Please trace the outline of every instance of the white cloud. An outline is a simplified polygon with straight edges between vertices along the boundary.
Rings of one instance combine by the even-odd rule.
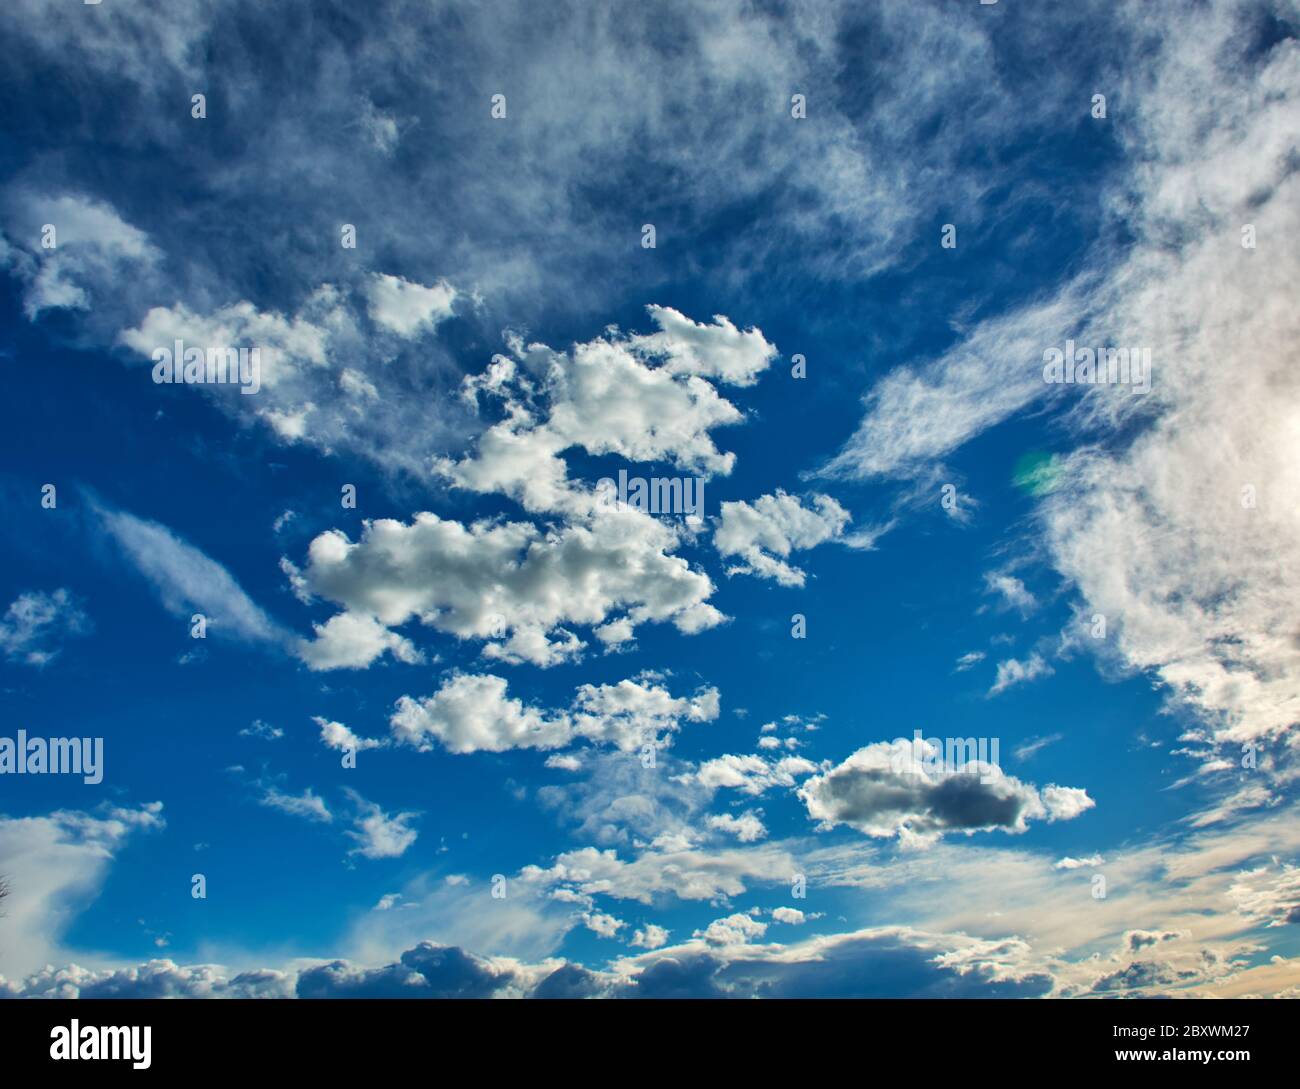
[[[669,552],[677,544],[677,533],[666,524],[634,511],[601,514],[585,524],[570,524],[546,533],[528,523],[479,521],[467,526],[427,512],[416,514],[409,525],[389,519],[366,521],[360,541],[353,542],[338,529],[323,533],[310,542],[307,565],[301,572],[285,565],[300,595],[322,597],[341,605],[353,619],[334,618],[318,631],[318,644],[304,644],[300,653],[323,668],[336,661],[359,665],[378,655],[386,644],[376,623],[390,629],[413,619],[461,639],[484,639],[486,656],[549,666],[574,656],[586,645],[563,625],[607,625],[612,619],[624,619],[630,628],[646,622],[670,622],[687,634],[718,624],[723,617],[707,601],[714,588],[709,578]],[[337,621],[349,638],[335,640],[330,625]],[[348,654],[333,653],[334,642],[343,643]]]
[[[1066,856],[1054,863],[1054,868],[1060,870],[1070,870],[1082,868],[1094,868],[1104,864],[1104,859],[1099,853],[1081,858]]]
[[[1029,592],[1021,580],[1004,572],[990,572],[985,575],[985,584],[988,592],[999,594],[1005,606],[1017,609],[1022,615],[1026,615],[1034,610],[1038,603],[1034,595]]]
[[[989,696],[996,695],[1015,685],[1028,683],[1040,677],[1053,675],[1054,671],[1041,655],[1035,652],[1023,661],[1013,658],[998,662],[995,680],[988,693]]]
[[[650,742],[665,747],[682,722],[704,722],[716,719],[719,712],[718,690],[706,687],[690,697],[676,697],[647,678],[625,680],[612,685],[581,685],[570,708],[545,712],[507,695],[507,681],[498,675],[453,674],[433,696],[419,700],[401,696],[391,720],[393,738],[418,748],[428,748],[434,738],[450,752],[501,751],[518,748],[558,749],[581,739],[630,751]],[[548,766],[576,768],[578,764],[565,765],[548,762]]]
[[[465,420],[457,412],[428,413],[427,399],[442,394],[455,366],[441,347],[422,340],[419,384],[415,386],[405,368],[392,366],[394,354],[408,349],[391,338],[368,335],[357,295],[374,294],[374,279],[349,285],[318,283],[293,311],[260,306],[246,299],[210,310],[184,302],[150,306],[135,326],[118,330],[116,341],[142,359],[151,359],[159,347],[174,351],[175,341],[198,349],[257,348],[259,387],[254,394],[240,393],[235,385],[204,384],[195,388],[223,411],[241,420],[250,417],[265,424],[273,438],[285,443],[308,443],[322,452],[353,452],[389,469],[427,474],[429,459],[460,439]],[[426,310],[432,323],[434,312],[417,296],[409,297],[399,288],[395,297],[381,286],[377,314],[403,331]],[[148,367],[132,370],[132,378],[161,398],[170,387],[153,385]],[[439,296],[454,289],[444,285],[430,290]]]
[[[1300,133],[1300,51],[1289,37],[1259,50],[1254,6],[1228,3],[1203,6],[1173,29],[1145,4],[1122,5],[1115,12],[1133,39],[1159,42],[1143,64],[1119,69],[1115,94],[1143,104],[1131,123],[1112,127],[1123,151],[1141,165],[1107,179],[1102,238],[1131,237],[1121,251],[1099,242],[1078,276],[1045,301],[985,321],[934,362],[895,370],[872,389],[861,428],[829,468],[849,475],[910,474],[1036,400],[1073,406],[1065,420],[1081,445],[1060,459],[1055,491],[1041,497],[1039,513],[1045,554],[1082,597],[1087,615],[1100,614],[1111,622],[1106,651],[1132,670],[1150,671],[1176,700],[1203,715],[1207,736],[1221,745],[1282,734],[1300,721],[1300,701],[1290,680],[1300,669],[1293,619],[1300,606],[1300,479],[1295,472],[1298,381],[1291,347],[1300,339],[1300,311],[1292,304],[1300,254],[1280,242],[1300,233],[1300,175],[1284,165]],[[1086,346],[1127,346],[1151,351],[1150,393],[1136,397],[1123,385],[1046,386],[1041,373],[1044,351],[1070,338]],[[1254,229],[1256,248],[1242,246],[1246,226]]]
[[[404,338],[414,337],[422,331],[434,328],[442,321],[451,316],[458,292],[444,280],[430,287],[407,281],[401,277],[381,273],[372,276],[367,287],[369,315],[377,324]]]
[[[735,789],[750,795],[759,795],[774,787],[792,788],[799,777],[811,774],[817,770],[817,765],[801,757],[786,756],[774,761],[758,755],[727,754],[703,762],[690,778],[711,791],[720,788]]]
[[[553,719],[538,709],[526,706],[520,699],[508,697],[506,680],[496,675],[457,674],[446,680],[434,696],[418,701],[406,696],[400,698],[392,718],[392,732],[396,740],[420,748],[429,748],[431,737],[452,753],[498,752],[516,748],[558,748],[568,744],[572,737],[572,728],[566,714]]]
[[[1272,928],[1300,923],[1300,867],[1275,863],[1242,873],[1228,891],[1237,911],[1248,918]]]
[[[239,731],[239,737],[254,737],[266,740],[278,740],[284,737],[283,729],[276,727],[259,719]]]
[[[363,669],[388,651],[399,661],[410,664],[422,662],[423,656],[408,639],[388,629],[372,617],[355,613],[339,613],[323,624],[313,624],[315,639],[298,639],[296,644],[298,656],[315,672],[347,668]]]
[[[603,938],[615,938],[619,930],[626,926],[625,922],[607,914],[599,913],[586,913],[583,917],[583,924],[594,933]]]
[[[3,925],[3,963],[6,974],[20,977],[51,963],[66,962],[71,954],[63,948],[64,937],[74,918],[99,894],[110,864],[132,836],[165,827],[160,802],[133,808],[103,805],[92,813],[63,809],[45,816],[17,818],[0,817],[0,872],[8,878],[12,892],[5,902]]]
[[[656,924],[648,924],[644,927],[636,930],[629,944],[635,947],[651,950],[661,947],[666,944],[670,936],[670,931]]]
[[[89,619],[67,589],[59,588],[52,592],[31,591],[20,594],[8,607],[0,622],[0,651],[6,660],[39,667],[47,664],[57,656],[65,639],[87,633],[90,627]]]
[[[320,740],[328,747],[337,751],[351,751],[358,752],[383,746],[385,742],[379,739],[363,738],[359,737],[347,726],[339,722],[328,720],[320,716],[313,716],[313,720],[320,729]]]
[[[754,811],[747,811],[737,816],[729,813],[710,815],[706,821],[708,827],[734,837],[743,843],[755,842],[766,837],[767,830],[759,816]]]
[[[7,194],[10,241],[21,245],[10,245],[0,238],[0,266],[7,264],[24,283],[23,306],[28,320],[34,320],[45,310],[87,310],[117,281],[148,273],[162,256],[144,233],[122,219],[111,205],[83,194],[67,193],[52,197],[21,190]],[[54,246],[46,249],[42,243],[47,225],[54,228]]]
[[[740,422],[741,411],[719,395],[710,380],[750,386],[776,353],[758,330],[740,331],[725,318],[716,317],[712,326],[697,324],[668,308],[652,306],[647,310],[661,332],[644,336],[610,336],[576,345],[567,353],[511,339],[511,356],[497,356],[483,374],[465,379],[465,396],[473,402],[484,396],[500,401],[501,420],[479,435],[475,454],[459,461],[441,460],[436,468],[457,486],[476,492],[497,492],[514,498],[530,511],[589,512],[593,497],[569,481],[563,451],[577,447],[592,455],[617,455],[635,462],[668,461],[679,469],[705,475],[729,474],[736,458],[717,449],[708,433],[715,427]]]
[[[98,513],[103,525],[125,555],[155,588],[164,607],[174,615],[188,621],[195,612],[206,616],[208,635],[229,635],[246,641],[280,644],[289,639],[284,630],[253,602],[224,567],[159,523],[143,520],[125,512],[100,509]]]
[[[693,935],[711,944],[728,946],[745,944],[764,935],[768,925],[748,915],[741,913],[737,913],[714,921],[702,930],[696,930]]]
[[[785,586],[803,586],[806,573],[785,562],[793,551],[809,549],[828,541],[838,540],[853,545],[854,540],[843,535],[851,516],[835,499],[824,495],[813,495],[808,506],[799,498],[778,490],[775,494],[761,496],[752,502],[724,502],[714,537],[715,548],[722,557],[739,556],[743,562],[728,569],[728,574],[749,574],[772,579]]]
[[[1037,736],[1029,738],[1015,747],[1013,753],[1016,760],[1025,761],[1030,759],[1043,749],[1063,739],[1064,734],[1056,733],[1045,736]]]
[[[323,800],[309,787],[303,793],[296,795],[286,793],[271,785],[264,785],[258,801],[261,805],[314,822],[329,823],[333,822],[333,815]]]
[[[386,813],[377,805],[366,800],[354,790],[347,789],[346,793],[358,811],[354,819],[354,829],[345,833],[358,844],[348,853],[358,854],[367,859],[399,858],[418,839],[418,832],[409,825],[420,815],[415,812],[401,812],[391,815]]]
[[[866,413],[855,435],[826,466],[824,472],[837,477],[914,476],[971,438],[1059,387],[1046,387],[1042,378],[1042,351],[1062,339],[1059,331],[1070,328],[1085,311],[1083,285],[1076,285],[1056,299],[982,323],[967,338],[935,360],[922,365],[898,367],[875,384],[866,399]]]
[[[742,895],[751,881],[767,884],[787,883],[796,871],[793,859],[781,848],[763,846],[705,851],[683,848],[644,851],[631,861],[623,861],[614,850],[588,847],[560,854],[551,868],[525,866],[518,877],[526,884],[552,889],[563,888],[588,896],[599,895],[650,904],[667,892],[690,902]]]

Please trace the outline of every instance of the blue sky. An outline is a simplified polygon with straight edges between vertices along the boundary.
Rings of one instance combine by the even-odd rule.
[[[1163,3],[654,4],[632,10],[521,4],[175,2],[163,14],[123,0],[78,6],[17,0],[0,13],[7,62],[0,80],[0,360],[7,388],[0,538],[0,737],[103,737],[103,783],[68,775],[0,774],[0,872],[13,886],[0,925],[0,995],[1295,995],[1300,887],[1294,781],[1300,669],[1295,318],[1300,11],[1284,0]],[[154,351],[184,345],[259,350],[260,389],[153,381]],[[1150,386],[1045,382],[1045,353],[1068,343],[1150,352]],[[703,483],[703,521],[600,505],[596,485],[620,473]],[[901,767],[922,737],[997,739],[997,766]]]

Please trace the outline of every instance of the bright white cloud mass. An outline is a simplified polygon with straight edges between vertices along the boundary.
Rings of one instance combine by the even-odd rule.
[[[0,997],[1250,997],[1300,996],[1300,307],[1300,8],[1291,0],[764,5],[657,0],[611,14],[528,3],[255,4],[58,5],[18,0],[0,8],[5,116],[22,117],[0,192],[7,429],[0,750]],[[257,388],[208,380],[204,367],[158,382],[157,352],[257,352]],[[103,741],[102,786],[54,767],[81,737]]]

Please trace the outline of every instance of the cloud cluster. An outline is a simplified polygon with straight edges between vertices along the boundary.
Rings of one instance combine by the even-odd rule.
[[[741,331],[724,316],[716,316],[711,326],[697,323],[669,307],[647,307],[658,333],[608,336],[576,345],[566,353],[512,337],[510,355],[497,355],[483,374],[465,379],[464,395],[475,404],[487,399],[503,417],[477,437],[474,454],[459,460],[443,459],[435,467],[456,486],[476,492],[508,495],[533,512],[587,513],[593,504],[591,491],[569,481],[563,452],[576,447],[590,455],[614,455],[631,462],[667,461],[678,469],[706,476],[731,473],[736,455],[718,451],[710,435],[711,429],[741,421],[741,411],[719,394],[714,383],[751,386],[777,353],[757,329]]]

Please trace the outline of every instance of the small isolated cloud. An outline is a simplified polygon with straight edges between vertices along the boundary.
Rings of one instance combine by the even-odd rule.
[[[368,801],[355,791],[349,788],[345,792],[355,807],[354,828],[345,833],[358,844],[348,853],[358,854],[367,859],[399,858],[417,840],[418,832],[410,826],[420,815],[415,812],[402,812],[391,815],[387,814],[378,805]]]
[[[174,615],[188,620],[195,612],[207,617],[209,634],[229,636],[251,642],[282,644],[288,641],[287,633],[249,598],[227,569],[161,524],[144,520],[125,512],[100,509],[98,513],[104,527],[126,557],[154,587],[165,609]]]
[[[253,721],[249,726],[242,728],[239,732],[240,737],[253,737],[265,740],[280,740],[284,735],[283,729],[271,725],[259,719]]]
[[[1016,760],[1027,761],[1044,748],[1063,739],[1064,735],[1059,732],[1044,736],[1037,736],[1029,738],[1015,747],[1013,753]]]
[[[1027,615],[1037,607],[1037,600],[1020,579],[1005,573],[990,572],[985,575],[986,592],[998,594],[1003,608],[1013,608],[1020,612],[1022,616]]]
[[[721,919],[715,920],[702,930],[696,930],[693,936],[702,939],[710,944],[724,946],[745,944],[764,935],[768,925],[746,914],[736,913]]]
[[[965,672],[986,658],[985,652],[979,651],[973,651],[962,655],[956,662],[955,672]]]
[[[932,743],[921,740],[882,742],[859,749],[840,764],[807,780],[797,792],[811,817],[827,828],[843,823],[877,839],[895,837],[917,843],[930,842],[948,832],[971,834],[999,829],[1011,833],[1024,832],[1030,819],[1070,820],[1095,804],[1083,790],[1049,785],[1041,791],[1002,772],[997,766],[975,761],[960,767],[950,766]]]
[[[644,927],[636,930],[629,944],[635,947],[653,950],[665,946],[670,936],[670,931],[656,924],[648,924]]]
[[[624,928],[627,924],[611,915],[600,913],[588,913],[583,916],[584,926],[601,937],[611,939],[616,937],[620,929]]]
[[[1054,863],[1054,868],[1060,870],[1071,870],[1083,868],[1094,868],[1104,864],[1104,859],[1099,853],[1081,858],[1066,856]]]
[[[1016,685],[1028,683],[1040,677],[1052,675],[1055,670],[1035,651],[1025,660],[1007,659],[998,663],[996,677],[994,682],[987,694],[992,697]]]
[[[313,720],[320,729],[320,739],[327,747],[339,751],[360,751],[382,747],[386,743],[379,739],[362,738],[353,733],[346,725],[317,716],[313,716]]]
[[[785,562],[792,552],[807,550],[825,542],[837,540],[855,547],[871,547],[872,538],[862,537],[846,538],[844,532],[852,517],[837,501],[827,495],[814,495],[807,505],[799,498],[779,490],[774,494],[761,496],[752,502],[723,502],[713,542],[721,557],[739,556],[741,562],[727,569],[728,575],[747,574],[774,580],[784,586],[797,587],[805,584],[805,572]]]
[[[65,639],[86,634],[91,628],[90,621],[67,589],[59,588],[50,593],[31,591],[20,594],[8,607],[0,622],[0,653],[8,661],[39,667],[48,664],[58,655]]]
[[[314,822],[329,823],[333,822],[333,815],[324,801],[310,787],[298,795],[285,793],[273,785],[263,785],[261,794],[258,800],[259,804],[298,817]]]

